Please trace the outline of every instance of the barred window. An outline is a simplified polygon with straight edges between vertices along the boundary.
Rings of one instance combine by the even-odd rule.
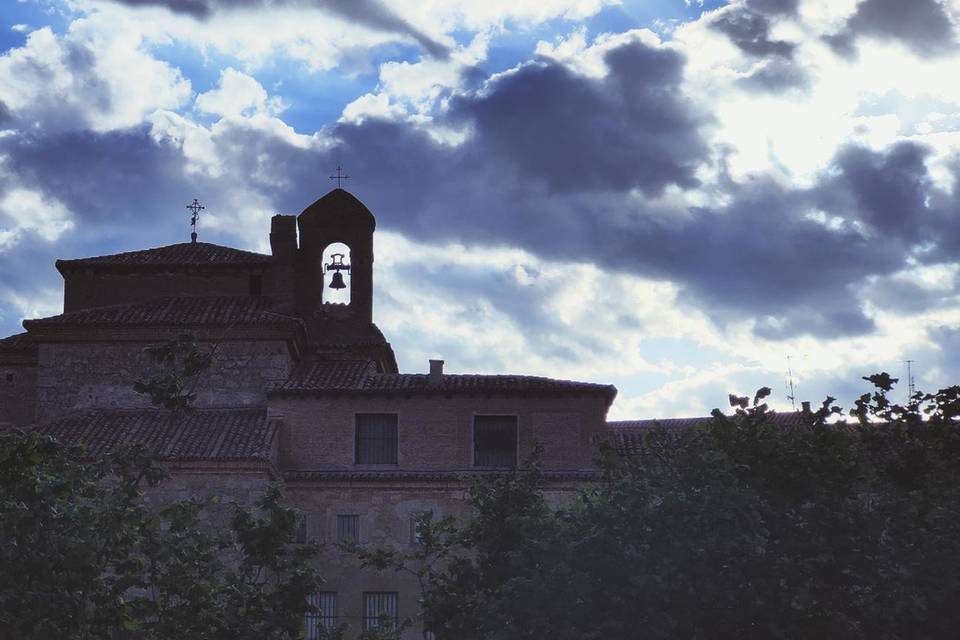
[[[422,519],[425,514],[423,513],[419,513],[412,516],[410,522],[410,542],[413,544],[421,544],[423,540],[423,530],[426,524]]]
[[[350,539],[356,542],[360,542],[360,536],[359,515],[353,514],[337,515],[337,539],[341,541]]]
[[[301,512],[296,515],[295,543],[300,544],[306,544],[308,541],[307,514]]]
[[[364,610],[363,627],[367,630],[377,628],[384,624],[396,627],[399,621],[397,602],[398,598],[397,592],[363,592]]]
[[[337,592],[320,592],[308,596],[308,603],[317,609],[312,612],[308,612],[305,617],[306,631],[306,640],[319,640],[321,633],[321,629],[334,629],[338,624],[337,601]]]
[[[397,464],[397,430],[398,418],[397,414],[366,413],[356,415],[355,459],[357,464]]]
[[[517,454],[517,416],[490,416],[476,415],[474,419],[474,466],[511,467],[516,466]]]

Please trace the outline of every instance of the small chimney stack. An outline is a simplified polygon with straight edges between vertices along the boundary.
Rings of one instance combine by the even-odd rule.
[[[297,248],[297,217],[290,215],[274,215],[271,221],[270,241],[272,253],[276,261],[287,263],[293,263]]]
[[[438,386],[442,383],[444,360],[436,359],[431,359],[429,362],[430,369],[429,374],[429,382],[431,386]]]
[[[811,406],[809,401],[803,401],[801,404],[803,413],[807,414],[811,413]]]

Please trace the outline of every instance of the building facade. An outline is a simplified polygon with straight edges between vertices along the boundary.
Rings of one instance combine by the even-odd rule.
[[[270,232],[270,256],[197,241],[145,250],[55,263],[64,280],[64,313],[23,322],[26,332],[0,340],[0,424],[38,429],[101,455],[122,443],[143,443],[164,460],[173,475],[156,500],[215,494],[249,505],[270,482],[284,482],[288,499],[305,514],[298,536],[303,540],[333,542],[346,538],[401,547],[417,544],[413,519],[427,510],[438,516],[465,515],[464,493],[470,477],[514,467],[540,443],[547,493],[558,501],[593,475],[594,441],[607,432],[606,413],[617,392],[613,386],[519,375],[454,375],[443,372],[443,361],[426,362],[422,373],[399,373],[393,350],[373,320],[373,214],[352,195],[338,187],[295,216],[273,216]],[[417,616],[417,585],[404,575],[363,573],[344,556],[325,569],[326,590],[317,596],[323,625],[349,624],[355,631],[375,622],[379,612],[400,618]],[[150,377],[155,367],[144,349],[186,332],[214,351],[213,364],[196,382],[196,412],[173,422],[132,389],[133,381]],[[415,625],[406,634],[414,639],[424,632]]]

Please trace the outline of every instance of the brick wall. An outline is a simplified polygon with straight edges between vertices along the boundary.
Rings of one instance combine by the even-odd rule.
[[[148,378],[157,369],[142,351],[153,343],[139,342],[45,342],[40,345],[37,384],[38,413],[41,419],[51,419],[73,411],[95,408],[138,408],[150,406],[145,398],[132,390],[135,380]],[[266,402],[265,390],[268,385],[286,379],[291,369],[291,359],[285,342],[279,340],[222,342],[218,345],[212,366],[197,383],[197,407],[236,407],[263,406]]]
[[[268,293],[267,289],[271,282],[263,266],[244,269],[240,268],[220,270],[206,273],[196,270],[192,273],[181,271],[134,273],[108,273],[91,271],[81,271],[68,274],[64,284],[64,311],[69,312],[87,308],[141,302],[164,296],[250,296],[250,276],[260,274],[264,294]]]
[[[280,465],[287,469],[355,469],[355,414],[369,412],[398,413],[398,467],[402,469],[464,469],[473,467],[473,418],[475,414],[498,414],[517,415],[519,428],[519,456],[521,460],[528,455],[537,440],[544,446],[543,464],[546,469],[582,469],[591,467],[593,456],[592,437],[604,430],[606,406],[603,399],[588,396],[540,397],[427,396],[421,397],[363,398],[343,396],[330,398],[294,398],[272,397],[269,405],[271,414],[284,416],[280,445]]]
[[[309,539],[326,544],[319,563],[325,582],[323,590],[337,592],[339,623],[351,625],[348,637],[355,637],[363,622],[363,592],[368,591],[398,592],[398,616],[416,618],[419,614],[419,585],[412,575],[391,571],[379,572],[361,569],[353,558],[336,548],[337,536],[336,520],[338,515],[358,514],[360,522],[360,542],[364,544],[387,545],[406,550],[414,548],[411,523],[418,513],[432,511],[435,519],[450,515],[463,522],[471,513],[465,500],[465,488],[458,483],[416,482],[302,482],[288,481],[286,494],[288,501],[306,514]],[[570,498],[576,489],[574,485],[556,485],[545,489],[546,498],[553,504],[558,504]],[[404,633],[404,640],[422,639],[423,629],[418,622]]]
[[[35,365],[22,363],[6,363],[0,362],[0,424],[7,423],[20,427],[24,426],[33,422],[36,409],[36,393],[37,369]]]

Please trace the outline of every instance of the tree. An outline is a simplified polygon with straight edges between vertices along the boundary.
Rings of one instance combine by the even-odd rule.
[[[168,475],[159,463],[141,447],[123,448],[100,460],[89,460],[81,448],[67,447],[41,434],[17,431],[0,434],[0,638],[135,638],[145,640],[165,640],[174,638],[284,640],[302,637],[304,616],[310,608],[308,595],[317,591],[321,581],[314,562],[319,550],[315,545],[293,545],[297,513],[284,505],[281,487],[272,485],[250,510],[236,504],[220,505],[213,499],[174,502],[155,510],[144,501],[144,491],[157,487]],[[194,389],[202,373],[211,366],[213,352],[202,349],[191,335],[185,335],[145,350],[160,369],[153,377],[133,385],[174,420],[193,409]],[[229,517],[221,525],[215,522],[226,506]]]
[[[283,505],[281,489],[273,486],[258,502],[254,511],[232,504],[229,526],[222,529],[203,524],[202,514],[210,505],[197,500],[174,503],[154,512],[143,501],[143,488],[156,486],[166,476],[163,470],[139,448],[124,450],[96,463],[84,460],[83,452],[36,433],[10,432],[0,437],[0,637],[33,638],[169,638],[291,639],[301,637],[308,594],[317,591],[321,579],[312,564],[318,549],[311,545],[292,545],[297,513]]]
[[[799,426],[782,426],[762,403],[770,389],[761,389],[753,398],[732,396],[733,416],[717,411],[708,423],[682,432],[656,428],[645,436],[641,455],[627,461],[607,454],[602,479],[559,510],[550,509],[544,501],[536,459],[515,472],[480,483],[468,493],[476,514],[464,524],[444,522],[434,543],[412,554],[388,549],[352,548],[366,567],[414,572],[422,578],[424,622],[442,639],[744,638],[954,638],[960,623],[960,477],[960,386],[914,396],[906,407],[891,403],[886,396],[896,381],[882,374],[868,378],[877,390],[860,398],[851,412],[855,423],[837,422],[841,412],[830,397]]]

